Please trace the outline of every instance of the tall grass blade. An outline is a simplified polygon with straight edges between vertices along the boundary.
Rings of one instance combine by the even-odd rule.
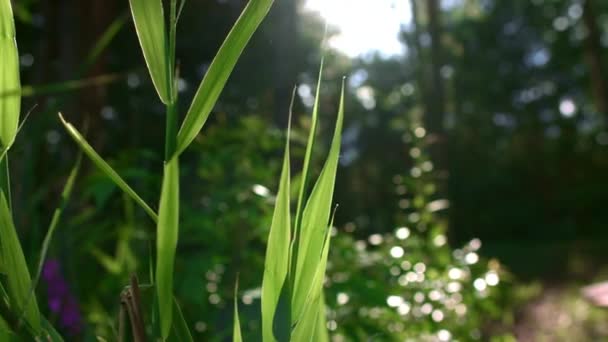
[[[329,336],[327,330],[326,307],[325,301],[325,297],[322,292],[319,303],[318,302],[319,308],[319,312],[317,315],[317,323],[314,332],[313,338],[312,340],[316,342],[329,342]]]
[[[314,144],[318,119],[318,113],[320,97],[320,91],[322,76],[324,65],[324,57],[323,57],[320,64],[313,108],[312,113],[311,125],[306,148],[303,167],[300,177],[299,188],[294,227],[294,236],[292,246],[290,271],[292,275],[296,275],[296,266],[298,263],[300,244],[302,209],[305,196],[306,188],[308,181],[308,173],[312,151]]]
[[[241,331],[239,315],[238,308],[238,277],[237,280],[235,287],[234,298],[234,313],[233,334],[233,342],[242,342],[242,335]]]
[[[16,90],[20,90],[19,59],[15,37],[15,29],[11,4],[11,0],[0,0],[0,93]],[[17,132],[21,102],[20,96],[13,96],[0,99],[0,148],[7,151],[13,143]]]
[[[69,175],[61,195],[59,203],[53,214],[50,224],[44,239],[40,253],[37,269],[31,287],[29,294],[28,303],[35,295],[35,290],[41,274],[43,265],[53,236],[63,212],[71,195],[72,189],[79,170],[82,158],[82,154],[79,154],[78,158]]]
[[[136,203],[140,205],[149,216],[156,222],[158,221],[158,217],[154,211],[146,203],[118,174],[106,161],[102,159],[92,147],[88,143],[73,125],[67,122],[59,112],[59,117],[66,130],[83,151],[99,169],[105,173],[117,186],[133,199]]]
[[[137,34],[152,81],[162,102],[167,104],[172,102],[171,88],[169,74],[169,60],[168,43],[162,4],[162,0],[130,0],[129,2]]]
[[[308,137],[301,177],[300,186],[296,211],[296,229],[300,227],[301,211],[305,194],[305,190],[307,185],[309,167],[316,134],[316,130],[318,119],[318,113],[320,97],[320,92],[322,77],[324,66],[324,57],[322,57],[319,68],[317,84],[315,94],[315,98],[313,106],[310,131]],[[298,232],[296,232],[296,237],[298,236]]]
[[[173,314],[174,320],[169,341],[186,342],[193,342],[192,336],[178,303],[174,297]]]
[[[267,246],[263,278],[261,299],[262,317],[262,331],[263,341],[268,342],[276,341],[276,339],[273,333],[273,324],[281,293],[284,289],[285,284],[289,267],[291,234],[290,229],[291,222],[290,211],[290,176],[289,125],[279,186]]]
[[[319,260],[322,255],[327,227],[329,221],[335,181],[339,158],[344,109],[344,83],[343,81],[337,119],[334,133],[328,157],[304,210],[302,216],[294,277],[293,317],[297,317],[301,314],[316,273],[321,264]]]
[[[322,244],[322,249],[319,261],[315,262],[315,273],[311,280],[309,290],[304,293],[294,293],[304,298],[304,303],[300,313],[292,324],[294,327],[292,335],[294,341],[316,341],[313,339],[317,334],[316,330],[319,324],[321,311],[324,304],[322,301],[322,293],[331,236],[330,229],[325,226],[325,235]],[[323,332],[319,331],[319,335]]]
[[[9,161],[8,154],[8,150],[4,149],[1,154],[0,159],[0,191],[4,192],[8,203],[9,210],[12,210],[12,204],[11,200],[12,198],[11,193],[10,180]]]
[[[195,138],[204,125],[220,94],[239,57],[253,34],[270,9],[274,0],[250,0],[226,38],[212,62],[197,91],[178,134],[175,156],[181,154]]]
[[[28,301],[29,293],[31,286],[31,280],[29,272],[13,222],[6,198],[3,192],[0,192],[0,247],[2,262],[6,266],[7,278],[6,282],[9,301],[13,312],[25,312],[24,317],[26,322],[37,336],[41,330],[40,315],[36,299]]]
[[[168,339],[172,324],[173,302],[173,271],[178,237],[179,193],[179,162],[178,158],[174,158],[165,164],[159,209],[159,217],[157,225],[157,231],[156,286],[160,318],[161,334],[164,340]]]

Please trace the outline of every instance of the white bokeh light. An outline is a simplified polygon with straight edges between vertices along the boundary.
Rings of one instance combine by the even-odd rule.
[[[330,38],[329,45],[351,57],[356,57],[370,52],[375,51],[386,57],[403,54],[405,46],[399,41],[398,36],[402,25],[411,21],[411,10],[409,1],[385,0],[307,0],[303,9],[308,11],[317,12],[327,21],[329,25],[338,29],[340,33]]]

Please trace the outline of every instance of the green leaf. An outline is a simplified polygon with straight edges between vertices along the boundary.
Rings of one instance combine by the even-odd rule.
[[[176,151],[174,155],[177,156],[183,152],[195,138],[204,125],[236,63],[246,45],[257,28],[268,12],[274,0],[250,0],[226,38],[212,62],[197,91],[178,134]]]
[[[102,159],[92,147],[88,143],[76,128],[72,125],[64,120],[63,116],[59,112],[59,118],[69,134],[96,166],[102,171],[122,190],[144,209],[145,212],[156,222],[159,220],[156,214],[134,190],[130,187],[106,161]]]
[[[294,326],[292,335],[293,341],[315,341],[313,336],[317,335],[316,330],[319,324],[319,320],[324,318],[319,318],[324,305],[322,298],[323,283],[324,281],[331,236],[331,230],[326,227],[323,242],[320,261],[315,263],[315,273],[311,281],[308,291],[304,293],[295,293],[304,298],[304,303],[301,312],[293,323],[292,326]],[[322,335],[321,330],[318,335]]]
[[[303,212],[302,221],[298,243],[294,285],[292,317],[297,317],[301,315],[316,273],[321,264],[319,260],[322,255],[330,214],[340,150],[344,105],[344,83],[343,81],[337,120],[329,155]]]
[[[79,154],[78,158],[69,175],[61,195],[59,203],[53,214],[52,218],[41,248],[37,270],[30,291],[30,297],[34,296],[35,291],[42,269],[54,232],[56,229],[63,212],[71,195],[72,189],[79,170],[82,158],[82,154]]]
[[[233,334],[233,342],[242,342],[242,336],[239,317],[238,308],[238,277],[237,280],[235,287],[234,298],[234,313]]]
[[[137,34],[152,81],[162,102],[167,104],[172,102],[171,86],[169,76],[169,58],[167,37],[162,2],[161,0],[130,0],[130,6]]]
[[[15,37],[15,29],[11,4],[11,0],[0,0],[0,93],[9,92],[20,92],[19,59]],[[2,150],[8,150],[13,143],[17,133],[21,102],[21,97],[17,95],[0,98],[0,146]]]
[[[174,319],[170,336],[169,341],[186,342],[194,342],[190,331],[177,301],[174,297],[173,314]]]
[[[300,226],[301,212],[305,191],[308,181],[308,173],[312,151],[314,144],[318,119],[318,113],[320,97],[320,90],[324,65],[324,57],[323,57],[320,64],[316,89],[315,94],[315,99],[312,112],[311,125],[306,148],[303,167],[300,178],[300,187],[296,211],[296,242],[299,235],[298,231]]]
[[[273,334],[273,327],[274,317],[282,290],[285,284],[289,265],[290,243],[291,239],[290,224],[290,175],[289,126],[285,147],[284,158],[279,186],[268,241],[266,253],[261,296],[263,341],[267,342],[275,341]]]
[[[41,330],[40,315],[37,303],[35,298],[28,300],[31,284],[31,280],[29,272],[13,222],[11,213],[8,207],[7,201],[3,192],[0,192],[0,257],[6,268],[7,276],[6,286],[9,297],[9,301],[13,312],[19,313],[24,312],[24,318],[27,323],[32,329],[37,336]]]
[[[292,251],[291,252],[290,271],[292,275],[296,275],[296,266],[298,262],[301,234],[302,205],[304,201],[306,189],[308,182],[308,173],[312,151],[314,144],[318,119],[318,112],[320,97],[320,91],[324,62],[324,58],[322,58],[319,69],[318,79],[315,94],[315,99],[312,113],[311,126],[307,142],[303,167],[300,175],[299,176],[299,188],[294,229],[294,237],[291,247]]]
[[[162,338],[167,340],[172,324],[173,300],[173,272],[178,236],[179,202],[179,162],[178,158],[174,158],[165,164],[159,210],[159,219],[157,225],[157,248],[156,283],[161,329]]]
[[[317,315],[317,322],[316,326],[314,330],[313,341],[318,342],[329,342],[329,336],[327,330],[326,309],[325,298],[322,292],[319,303],[318,302],[319,307],[319,311]]]

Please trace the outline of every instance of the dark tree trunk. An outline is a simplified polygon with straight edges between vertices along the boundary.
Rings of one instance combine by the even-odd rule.
[[[587,36],[585,40],[584,49],[585,60],[588,65],[593,99],[596,109],[604,116],[608,125],[608,88],[604,66],[602,62],[602,57],[601,36],[594,12],[594,5],[593,0],[584,1],[583,22],[587,31]]]

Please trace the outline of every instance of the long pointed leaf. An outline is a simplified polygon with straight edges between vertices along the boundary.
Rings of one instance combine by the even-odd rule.
[[[343,81],[337,120],[329,154],[325,164],[303,212],[295,274],[292,317],[297,317],[301,314],[309,292],[322,255],[326,232],[329,219],[339,158],[344,109],[344,83]]]
[[[273,325],[275,313],[278,305],[280,296],[285,284],[286,279],[289,266],[289,257],[291,236],[290,229],[290,163],[289,140],[289,127],[288,131],[280,182],[273,217],[269,234],[265,260],[261,299],[262,315],[262,326],[263,342],[269,342],[276,341],[273,332]]]
[[[291,254],[293,260],[291,260],[290,269],[291,274],[295,275],[299,256],[301,228],[302,210],[306,189],[308,182],[308,171],[316,134],[316,130],[318,119],[318,112],[320,97],[320,90],[324,65],[324,58],[322,58],[320,63],[317,84],[315,94],[315,99],[312,112],[311,125],[306,148],[303,167],[300,177],[300,183],[295,217],[294,230],[294,236],[291,248],[292,249]]]
[[[329,342],[329,337],[327,329],[326,310],[325,297],[322,292],[319,303],[318,302],[319,308],[319,312],[317,315],[317,324],[315,328],[313,337],[311,341],[320,342]]]
[[[159,218],[157,226],[157,246],[156,285],[162,338],[166,340],[170,332],[172,324],[173,302],[173,272],[178,236],[179,202],[179,162],[178,158],[174,158],[165,164],[159,209]]]
[[[161,0],[129,0],[137,34],[152,81],[162,102],[166,104],[170,103],[172,95],[170,89],[169,69],[167,37],[164,14]]]
[[[88,143],[76,128],[65,120],[59,112],[59,117],[66,130],[83,151],[99,169],[105,173],[114,183],[144,209],[147,214],[156,222],[158,221],[158,217],[156,214],[146,203],[117,173]]]
[[[316,330],[319,324],[319,315],[324,313],[322,297],[323,284],[327,265],[327,260],[331,237],[331,232],[329,228],[326,228],[324,238],[322,244],[322,249],[320,259],[315,265],[315,273],[311,280],[310,287],[306,293],[297,293],[304,296],[304,302],[300,313],[292,324],[294,327],[292,335],[294,341],[313,341],[316,334]]]
[[[0,0],[0,93],[20,90],[19,59],[15,37],[15,29],[11,4],[11,0]],[[0,99],[0,147],[4,150],[8,150],[14,141],[17,132],[21,102],[20,96],[11,96]]]
[[[9,302],[15,313],[25,312],[24,317],[26,322],[32,329],[36,335],[39,335],[41,328],[40,315],[37,303],[35,298],[28,301],[28,297],[31,286],[31,280],[29,272],[13,222],[11,213],[8,207],[7,201],[3,192],[0,192],[0,247],[2,262],[6,266],[7,278],[7,291],[9,295]]]
[[[268,12],[274,0],[250,0],[223,43],[211,64],[196,93],[178,134],[176,156],[183,152],[195,138],[204,125],[236,63],[246,45],[257,28]]]
[[[238,279],[237,279],[234,296],[234,313],[233,334],[233,342],[242,342],[242,335],[241,331],[239,315],[238,308]]]

